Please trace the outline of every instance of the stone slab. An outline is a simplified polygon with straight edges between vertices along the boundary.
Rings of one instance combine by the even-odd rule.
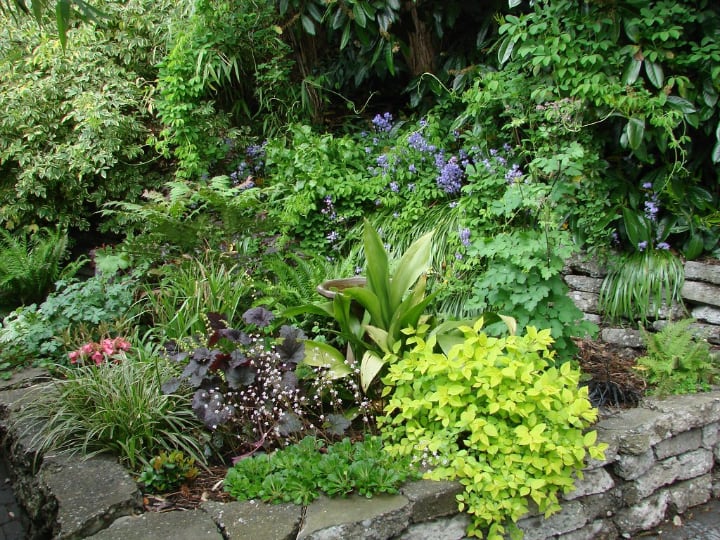
[[[199,509],[186,511],[176,511],[163,513],[151,512],[135,516],[128,516],[120,518],[114,521],[111,526],[90,537],[94,540],[223,540],[223,537],[210,515]]]
[[[702,281],[720,285],[720,265],[714,264],[709,264],[693,261],[687,261],[684,266],[685,280],[691,280]]]
[[[570,501],[562,505],[562,509],[558,512],[546,518],[542,516],[535,516],[518,520],[517,525],[523,531],[525,540],[542,540],[573,531],[585,526],[588,520],[584,513],[584,509],[582,505],[579,501]]]
[[[700,448],[702,441],[702,429],[697,428],[682,432],[669,439],[662,441],[655,445],[654,450],[655,455],[658,460],[662,460],[668,457],[674,456]]]
[[[342,499],[331,499],[322,497],[307,506],[304,522],[296,540],[334,540],[338,539],[377,540],[385,540],[401,534],[409,525],[412,506],[407,498],[401,495],[378,495],[370,499],[355,495]]]
[[[720,325],[720,309],[709,306],[696,306],[691,311],[691,317],[699,321],[706,322],[710,324],[716,325]]]
[[[574,483],[574,490],[562,496],[566,500],[572,500],[590,495],[607,492],[615,486],[615,482],[609,473],[602,468],[599,468],[588,471],[584,471],[582,480],[576,479]]]
[[[422,522],[458,513],[456,497],[464,491],[464,487],[458,482],[436,481],[421,480],[415,482],[411,482],[402,487],[400,491],[409,500],[412,505],[411,522]]]
[[[599,314],[599,309],[598,305],[599,299],[599,295],[594,293],[579,291],[574,291],[570,290],[566,295],[573,301],[577,308],[586,313],[593,314]]]
[[[211,502],[206,502],[201,505],[202,510],[209,514],[228,540],[240,540],[244,539],[263,540],[293,540],[297,537],[302,517],[302,507],[291,504],[267,504],[257,501],[244,501],[227,503]]]
[[[99,456],[82,460],[77,457],[57,457],[46,460],[41,470],[41,481],[57,501],[58,505],[54,535],[57,540],[87,536],[96,532],[118,517],[130,515],[142,509],[142,497],[133,478],[114,458]]]
[[[462,540],[466,538],[465,532],[470,523],[470,517],[466,514],[458,514],[452,517],[441,518],[434,520],[421,523],[414,523],[403,533],[392,540]]]
[[[566,283],[571,290],[599,294],[602,286],[603,280],[602,278],[595,278],[583,275],[574,275],[565,275],[564,279]]]
[[[615,516],[613,520],[616,525],[623,534],[631,535],[639,531],[648,530],[660,524],[664,517],[670,501],[670,495],[667,491],[663,491],[630,507],[620,510]]]
[[[707,304],[713,306],[720,306],[720,286],[706,283],[686,280],[683,285],[681,292],[681,296],[684,300],[700,304]]]
[[[607,343],[624,347],[637,348],[643,348],[645,345],[641,332],[637,330],[622,328],[604,328],[601,332],[601,340]]]
[[[706,503],[710,499],[712,490],[712,478],[710,474],[706,474],[686,481],[674,484],[667,489],[670,494],[670,502],[675,512],[682,514],[690,508]]]
[[[586,254],[578,253],[566,260],[563,272],[568,274],[573,273],[577,273],[586,275],[597,278],[603,278],[607,273],[607,269],[594,258],[590,257]]]

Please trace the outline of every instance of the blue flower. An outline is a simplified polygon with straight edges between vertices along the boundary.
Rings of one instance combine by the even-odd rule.
[[[375,128],[377,132],[388,132],[392,130],[392,116],[388,111],[382,115],[378,114],[373,118],[372,123]]]
[[[513,164],[511,169],[507,171],[505,175],[505,179],[508,184],[513,184],[523,176],[522,170],[518,164]]]
[[[408,171],[411,173],[415,173],[417,172],[416,167],[414,164],[410,164],[408,167]]]
[[[389,187],[391,191],[396,193],[399,192],[399,186],[397,182],[393,181],[394,182],[390,182]]]
[[[469,228],[464,228],[460,230],[459,235],[460,240],[462,244],[466,247],[470,245],[470,238],[471,232]]]
[[[664,250],[668,250],[670,249],[670,245],[666,242],[659,242],[657,245],[657,249]]]
[[[326,237],[328,241],[333,242],[334,242],[339,239],[339,234],[336,232],[338,231],[331,231]]]
[[[461,181],[464,173],[457,161],[457,158],[453,156],[442,168],[439,175],[436,180],[438,187],[449,194],[455,194],[459,192],[461,188]]]
[[[648,242],[646,241],[642,241],[638,243],[638,250],[642,252],[643,251],[647,248]]]

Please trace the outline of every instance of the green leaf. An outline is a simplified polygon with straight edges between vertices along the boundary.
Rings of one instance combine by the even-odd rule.
[[[712,162],[716,164],[720,162],[720,141],[717,141],[712,151],[711,158]]]
[[[630,118],[625,130],[630,148],[634,150],[640,147],[643,141],[645,126],[645,121],[642,119],[634,118]]]
[[[685,243],[683,247],[683,254],[687,260],[694,260],[702,254],[704,247],[703,237],[699,234],[692,234]]]
[[[389,293],[390,287],[388,257],[380,237],[367,220],[364,225],[363,240],[367,265],[367,288],[375,294],[380,304],[380,311],[382,315],[380,319],[374,322],[383,328],[388,326],[391,318],[391,308],[389,304]]]
[[[67,41],[67,33],[70,17],[70,0],[57,0],[56,7],[56,22],[59,35],[59,38],[62,48],[65,49]]]
[[[315,26],[313,21],[309,17],[305,15],[301,15],[301,23],[306,33],[313,36],[315,35]]]
[[[403,255],[398,263],[397,267],[390,283],[390,305],[392,309],[400,304],[404,296],[423,273],[427,271],[430,266],[431,260],[431,249],[433,232],[429,232],[414,242]]]
[[[371,321],[378,325],[383,324],[383,315],[380,301],[374,293],[366,288],[358,287],[351,287],[343,291],[340,294],[344,295],[361,305],[370,315]]]
[[[390,353],[391,351],[392,343],[389,342],[389,335],[387,331],[377,327],[370,325],[365,325],[364,328],[369,336],[380,348],[384,353]]]
[[[657,88],[662,88],[664,81],[664,73],[661,65],[653,62],[651,62],[646,59],[644,62],[645,66],[645,71],[649,81]]]
[[[522,3],[522,0],[508,0],[508,7],[511,9],[518,6]]]
[[[305,356],[302,362],[308,366],[327,368],[331,378],[335,379],[344,377],[352,374],[351,368],[346,364],[344,355],[339,351],[326,343],[309,340],[305,340]]]
[[[361,362],[360,372],[361,388],[365,394],[373,381],[385,364],[384,360],[380,358],[377,354],[371,351],[366,351]]]
[[[498,61],[500,65],[502,65],[507,62],[510,58],[514,49],[515,41],[511,36],[506,36],[500,44],[498,51]]]
[[[646,220],[640,217],[632,210],[624,207],[622,210],[625,227],[627,235],[633,247],[637,248],[638,244],[643,241],[649,241],[651,234]]]
[[[667,102],[671,104],[675,108],[681,111],[686,115],[688,115],[696,112],[694,105],[688,100],[678,96],[671,95],[667,97]]]
[[[342,50],[346,47],[350,40],[351,32],[351,21],[347,21],[343,30],[341,38],[340,46],[340,50]]]
[[[623,84],[632,85],[637,79],[639,75],[642,65],[642,61],[638,60],[633,57],[628,63],[624,71],[622,78]]]
[[[361,27],[365,29],[367,22],[365,12],[360,3],[354,4],[352,9],[355,22]]]

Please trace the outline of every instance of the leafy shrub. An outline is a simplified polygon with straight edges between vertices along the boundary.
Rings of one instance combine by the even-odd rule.
[[[528,497],[536,503],[541,512],[559,511],[558,494],[572,491],[574,474],[580,476],[586,454],[601,459],[604,447],[595,443],[596,432],[583,432],[597,417],[587,398],[587,388],[578,388],[580,373],[567,363],[556,369],[549,347],[552,342],[549,331],[527,327],[525,335],[494,338],[484,333],[482,317],[472,326],[460,327],[465,339],[445,354],[435,352],[435,336],[426,336],[427,326],[409,332],[409,342],[415,346],[390,366],[384,381],[389,399],[380,422],[387,452],[394,456],[409,456],[429,467],[426,478],[458,480],[465,486],[465,493],[458,497],[461,510],[466,510],[474,517],[468,534],[481,536],[486,529],[490,539],[501,539],[508,526],[528,511]]]
[[[169,453],[163,451],[151,459],[149,463],[145,466],[138,480],[143,484],[146,490],[155,493],[163,493],[175,488],[186,482],[190,481],[197,477],[199,471],[194,465],[194,459],[186,457],[180,450],[174,450]]]
[[[240,132],[229,127],[231,116],[238,123],[249,123],[255,114],[264,116],[268,131],[284,124],[294,108],[295,97],[288,83],[291,64],[284,58],[289,50],[279,37],[273,25],[275,15],[272,3],[246,0],[227,0],[221,1],[195,0],[192,9],[175,21],[177,25],[171,49],[159,65],[158,96],[156,100],[157,113],[164,126],[157,139],[159,149],[167,155],[171,153],[178,160],[178,175],[184,179],[210,172],[211,166],[227,157],[230,143]]]
[[[190,409],[190,396],[188,391],[170,395],[161,392],[161,378],[168,377],[174,368],[166,362],[153,357],[145,358],[140,357],[114,364],[105,364],[60,369],[64,378],[33,388],[18,415],[19,426],[30,426],[34,442],[42,453],[53,451],[91,455],[109,452],[115,454],[134,471],[145,465],[160,451],[180,450],[200,463],[205,463],[200,425]]]
[[[85,281],[61,280],[56,283],[56,292],[49,295],[39,307],[34,304],[16,309],[4,319],[0,331],[0,358],[14,366],[22,365],[28,362],[67,363],[66,353],[85,342],[98,340],[110,333],[122,333],[128,323],[126,319],[133,301],[135,280],[131,277],[115,280],[97,275]]]
[[[15,306],[41,302],[50,291],[56,280],[60,278],[62,272],[65,277],[72,277],[84,260],[72,264],[63,271],[62,263],[67,254],[68,240],[67,234],[61,230],[53,231],[44,229],[31,234],[14,234],[0,228],[0,304]]]
[[[708,343],[704,340],[696,337],[690,328],[693,318],[667,323],[660,332],[650,333],[642,329],[644,341],[647,348],[647,354],[637,359],[637,370],[653,388],[652,393],[659,395],[690,393],[710,390],[710,385],[720,374],[720,366],[717,358],[712,355]]]
[[[0,169],[5,180],[0,191],[0,222],[8,228],[34,224],[58,224],[86,229],[91,225],[91,216],[103,203],[114,198],[134,199],[158,181],[152,170],[153,156],[146,145],[151,119],[145,103],[149,87],[147,81],[154,79],[152,54],[162,47],[164,18],[172,2],[148,3],[133,1],[124,3],[102,2],[102,10],[115,22],[102,28],[83,25],[69,31],[70,38],[64,52],[59,40],[39,31],[34,21],[21,18],[15,20],[3,11],[0,35],[0,68],[5,75],[0,86],[0,106],[5,112],[0,123]]]
[[[323,441],[309,436],[294,444],[270,454],[263,454],[238,461],[227,473],[223,489],[239,500],[259,499],[271,503],[289,502],[306,505],[324,493],[329,496],[345,496],[353,491],[368,498],[377,493],[396,493],[403,482],[417,476],[408,458],[393,459],[383,451],[381,438],[366,435],[364,440],[353,443],[348,437],[325,448]]]

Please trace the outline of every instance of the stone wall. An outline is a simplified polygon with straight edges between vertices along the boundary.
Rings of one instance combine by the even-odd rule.
[[[36,461],[32,443],[16,431],[12,417],[26,390],[2,380],[0,390],[0,425],[17,495],[35,524],[27,537],[32,540],[94,538],[101,540],[153,539],[194,540],[199,538],[218,540],[328,540],[348,538],[374,540],[461,540],[470,518],[457,512],[455,497],[462,488],[456,483],[423,481],[406,484],[399,494],[378,496],[371,499],[357,496],[335,499],[322,498],[305,507],[290,504],[268,505],[253,501],[224,503],[206,502],[193,511],[143,512],[141,496],[132,476],[108,456],[86,459],[45,456]],[[622,410],[604,417],[596,426],[599,440],[609,444],[604,461],[590,462],[574,491],[563,498],[561,512],[546,518],[532,513],[518,522],[527,540],[585,540],[627,538],[657,526],[664,518],[720,496],[720,391],[702,394],[646,400],[641,408]],[[37,383],[38,377],[28,377],[26,383]]]
[[[681,293],[683,305],[663,306],[657,319],[652,321],[652,329],[659,330],[669,321],[689,316],[697,320],[692,326],[697,334],[708,340],[711,344],[720,345],[720,264],[689,261],[684,264],[685,272],[685,280]],[[568,261],[564,273],[564,279],[570,289],[569,295],[581,311],[585,312],[585,318],[601,326],[601,340],[615,345],[638,348],[643,346],[641,334],[637,329],[615,326],[604,321],[598,305],[600,289],[607,271],[604,267],[582,255],[577,255]],[[649,319],[654,318],[648,313]]]

